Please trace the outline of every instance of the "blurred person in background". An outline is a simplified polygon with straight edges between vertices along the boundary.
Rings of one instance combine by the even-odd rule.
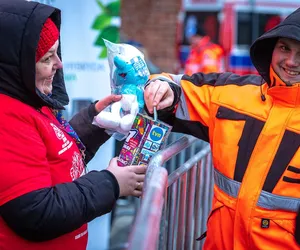
[[[68,122],[62,117],[61,112],[69,101],[64,82],[59,40],[61,15],[59,9],[38,3],[21,0],[0,0],[0,139],[0,250],[22,249],[51,250],[62,249],[85,250],[87,243],[87,223],[97,217],[110,212],[119,196],[141,196],[146,166],[118,167],[116,157],[111,160],[106,170],[86,172],[86,164],[93,158],[99,147],[110,137],[100,128],[92,125],[93,117],[111,103],[120,100],[121,96],[111,95],[83,109]]]
[[[222,48],[218,44],[214,43],[211,39],[207,34],[202,26],[197,22],[195,34],[191,35],[189,39],[190,47],[190,51],[187,60],[185,64],[184,73],[188,75],[191,75],[198,72],[208,73],[213,72],[224,72],[224,53]]]
[[[153,107],[157,107],[160,119],[167,119],[173,126],[174,131],[191,134],[210,143],[214,170],[214,195],[211,212],[207,222],[207,230],[199,239],[205,239],[204,249],[208,250],[289,249],[300,249],[300,101],[300,7],[279,24],[254,41],[250,49],[251,60],[260,75],[238,75],[230,72],[205,74],[200,72],[190,75],[161,74],[152,76],[144,92],[148,112],[153,113]]]

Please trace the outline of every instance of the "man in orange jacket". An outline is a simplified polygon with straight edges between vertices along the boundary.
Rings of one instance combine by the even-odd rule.
[[[148,110],[151,114],[155,105],[158,110],[161,119],[168,118],[168,122],[173,122],[175,131],[188,133],[210,142],[214,167],[214,197],[211,211],[207,224],[207,237],[203,249],[216,250],[233,250],[260,249],[267,250],[300,249],[300,148],[300,9],[297,9],[281,23],[258,38],[251,47],[250,52],[252,61],[260,75],[252,75],[240,76],[229,72],[206,74],[200,72],[190,76],[165,74],[153,76],[145,91],[145,100]]]
[[[190,52],[185,65],[185,74],[190,75],[194,73],[201,72],[205,73],[218,72],[223,72],[224,63],[223,60],[224,53],[222,48],[218,45],[212,42],[210,38],[199,23],[196,28],[195,34],[190,37],[190,43],[191,45]]]

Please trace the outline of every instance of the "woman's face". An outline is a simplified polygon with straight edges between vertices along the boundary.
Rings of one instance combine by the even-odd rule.
[[[35,80],[36,88],[40,90],[43,94],[48,95],[52,93],[52,85],[53,79],[57,69],[63,68],[62,67],[62,63],[59,57],[58,56],[57,51],[59,44],[59,43],[58,39],[55,43],[49,50],[36,64],[36,78]]]

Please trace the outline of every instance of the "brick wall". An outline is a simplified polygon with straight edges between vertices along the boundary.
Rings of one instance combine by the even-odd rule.
[[[121,37],[128,39],[135,40],[143,44],[143,45],[147,50],[149,58],[163,71],[170,72],[175,72],[178,62],[177,57],[176,46],[177,24],[178,16],[181,6],[181,0],[121,0],[121,18],[122,22],[121,27]]]

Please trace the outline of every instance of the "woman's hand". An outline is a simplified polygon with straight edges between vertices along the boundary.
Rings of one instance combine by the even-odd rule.
[[[114,94],[110,95],[106,97],[101,100],[98,101],[95,105],[95,109],[97,113],[99,113],[103,110],[108,106],[113,103],[121,100],[122,99],[122,95],[112,95]]]
[[[109,171],[115,176],[118,182],[120,191],[120,197],[123,196],[136,196],[138,197],[142,195],[142,191],[145,177],[146,170],[146,166],[144,165],[133,165],[122,167],[118,166],[117,161],[117,157],[116,157],[111,160],[107,169]]]

